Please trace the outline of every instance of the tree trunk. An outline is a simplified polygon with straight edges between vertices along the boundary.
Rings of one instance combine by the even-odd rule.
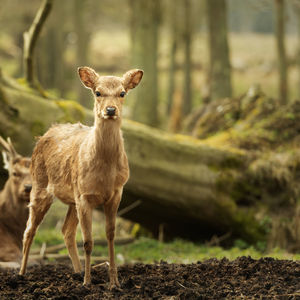
[[[231,71],[227,33],[227,12],[225,0],[206,0],[207,11],[209,55],[210,55],[209,66],[210,97],[212,101],[222,98],[231,97],[232,93],[231,80]]]
[[[136,92],[136,100],[132,108],[132,118],[136,121],[144,123],[151,126],[156,126],[158,123],[158,75],[157,62],[158,40],[158,31],[160,15],[159,15],[160,0],[154,0],[150,1],[146,0],[131,0],[132,16],[131,25],[132,43],[132,53],[133,67],[143,69],[145,73],[142,84]]]
[[[298,76],[298,98],[300,98],[300,1],[297,1],[295,4],[295,6],[297,14],[297,18],[298,30],[297,29],[298,37],[298,53],[297,58]]]
[[[53,9],[53,15],[56,18],[49,18],[47,29],[45,30],[45,34],[41,37],[39,50],[37,54],[38,77],[42,85],[48,89],[56,89],[57,95],[62,98],[65,88],[65,78],[64,69],[65,71],[64,60],[65,46],[64,42],[65,28],[65,21],[64,19],[66,11],[66,2],[54,2]]]
[[[87,0],[74,0],[74,16],[73,21],[74,19],[74,24],[75,32],[77,36],[76,51],[76,62],[77,66],[89,66],[89,58],[88,54],[90,39],[91,34],[87,27],[86,16],[87,11],[86,10]],[[78,80],[76,84],[77,89],[77,93],[79,97],[80,104],[88,108],[92,108],[92,103],[90,103],[89,91],[87,89],[83,89],[80,81]]]
[[[172,107],[175,88],[176,60],[176,55],[178,47],[178,8],[179,3],[178,0],[176,1],[172,0],[169,2],[170,8],[170,27],[171,35],[170,33],[171,38],[170,59],[169,65],[168,84],[167,108],[167,114],[170,115]]]
[[[192,93],[191,86],[192,88],[191,74],[192,70],[191,66],[192,64],[191,60],[192,36],[192,19],[191,21],[192,13],[191,15],[192,9],[191,4],[192,4],[190,0],[184,0],[184,31],[183,35],[184,47],[184,55],[185,59],[184,64],[184,74],[183,97],[183,105],[182,109],[184,115],[188,115],[191,111],[192,107]]]
[[[278,60],[279,82],[279,90],[280,104],[284,104],[288,102],[288,92],[287,69],[287,63],[285,47],[285,42],[284,44],[285,36],[285,5],[284,0],[276,0],[276,36],[277,52]]]
[[[31,26],[28,31],[24,32],[24,72],[25,78],[29,85],[33,87],[37,87],[36,81],[37,81],[35,74],[34,63],[34,52],[37,41],[41,30],[51,10],[53,0],[44,0],[35,17]]]

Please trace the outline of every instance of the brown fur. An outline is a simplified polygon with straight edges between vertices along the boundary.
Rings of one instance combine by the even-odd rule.
[[[23,233],[25,229],[29,211],[27,206],[29,202],[29,197],[31,184],[31,180],[29,170],[30,162],[29,158],[20,156],[15,150],[10,141],[9,138],[7,142],[0,136],[0,143],[4,149],[3,154],[5,166],[9,173],[9,177],[3,189],[0,193],[0,235],[1,239],[0,246],[0,266],[5,267],[5,266],[10,267],[12,266],[17,267],[20,263],[21,259],[22,239]],[[25,189],[25,185],[27,185],[27,190]]]
[[[25,274],[26,264],[30,247],[37,228],[51,204],[54,196],[58,197],[61,201],[70,206],[62,229],[65,241],[75,272],[79,272],[81,268],[75,241],[76,228],[79,221],[83,236],[85,253],[85,271],[84,284],[89,284],[91,280],[90,275],[90,258],[93,246],[91,229],[92,225],[92,209],[103,204],[106,220],[106,231],[109,249],[110,269],[110,286],[119,285],[114,259],[114,238],[116,214],[121,198],[123,187],[129,176],[129,169],[121,132],[121,116],[123,99],[120,93],[127,92],[138,84],[142,77],[143,72],[139,70],[131,70],[122,77],[106,76],[99,76],[92,68],[82,67],[78,71],[84,85],[92,90],[94,94],[100,92],[101,96],[95,96],[94,112],[95,116],[94,126],[88,127],[81,124],[66,124],[52,126],[44,136],[40,138],[33,152],[31,170],[33,185],[30,201],[30,216],[24,236],[23,247],[23,259],[20,274]],[[110,116],[107,111],[108,107],[115,108],[115,115]]]

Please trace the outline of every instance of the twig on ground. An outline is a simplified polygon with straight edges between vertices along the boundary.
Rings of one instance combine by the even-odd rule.
[[[46,249],[46,243],[44,242],[41,247],[40,251],[39,255],[40,253],[40,256],[44,257]]]
[[[92,266],[92,268],[97,268],[102,266],[105,265],[108,267],[109,267],[109,262],[107,261],[100,263]]]
[[[121,217],[123,215],[127,213],[131,210],[140,205],[143,202],[140,200],[138,200],[134,202],[128,206],[122,209],[118,212],[117,216]]]
[[[213,246],[219,246],[221,242],[225,240],[230,237],[232,233],[230,232],[227,233],[219,237],[215,235],[212,237],[210,241],[205,244],[210,247]]]

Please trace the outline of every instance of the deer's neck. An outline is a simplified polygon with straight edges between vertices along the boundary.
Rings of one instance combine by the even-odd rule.
[[[12,190],[11,178],[9,178],[6,182],[4,187],[2,191],[0,193],[0,207],[1,211],[6,211],[4,212],[13,211],[16,209],[17,209],[17,199],[15,199],[14,194],[14,193]]]
[[[100,157],[104,160],[109,163],[117,162],[121,156],[122,152],[124,151],[123,140],[120,127],[122,126],[120,120],[105,120],[101,119],[101,120],[97,119],[95,123],[94,134],[94,143],[95,151],[98,157]]]

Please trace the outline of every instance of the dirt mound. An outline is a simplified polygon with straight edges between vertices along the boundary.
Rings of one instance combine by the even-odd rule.
[[[119,278],[121,285],[121,289],[108,290],[108,279],[107,270],[104,266],[92,271],[92,285],[88,287],[82,286],[82,274],[74,274],[70,266],[59,264],[30,267],[25,277],[17,275],[17,270],[0,270],[0,299],[137,299],[238,299],[244,299],[244,297],[270,299],[300,299],[300,263],[287,260],[277,260],[270,258],[263,258],[259,260],[255,260],[249,257],[241,257],[233,261],[212,259],[194,264],[169,264],[162,262],[158,264],[143,264],[125,265],[119,267]]]

